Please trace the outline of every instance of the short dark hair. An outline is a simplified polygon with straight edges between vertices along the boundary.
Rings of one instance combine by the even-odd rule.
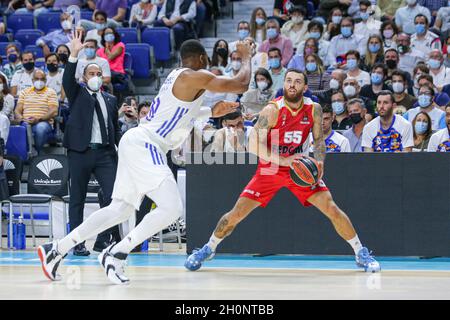
[[[360,0],[359,3],[359,5],[366,5],[368,7],[372,6],[371,5],[371,1],[367,0]]]
[[[419,92],[420,94],[420,89],[423,87],[425,87],[430,90],[433,97],[435,96],[435,91],[433,87],[429,85],[426,84],[419,87]]]
[[[324,29],[323,24],[316,20],[312,20],[308,25],[307,29],[309,33],[314,27],[318,27],[322,35],[324,31]]]
[[[243,20],[239,22],[237,26],[237,30],[239,30],[239,26],[242,24],[247,24],[247,25],[250,29],[250,23],[247,21]]]
[[[360,57],[360,53],[356,50],[350,50],[345,54],[346,60],[349,55],[353,55],[356,56],[356,57],[359,62],[361,55]]]
[[[181,59],[185,59],[193,57],[197,57],[201,55],[206,55],[206,52],[204,47],[200,42],[200,41],[193,39],[183,42],[183,43],[180,48],[180,53]]]
[[[395,103],[395,100],[392,92],[388,90],[383,90],[379,92],[377,96],[377,101],[378,99],[378,97],[383,96],[389,96],[391,100],[392,103]]]
[[[268,51],[268,53],[272,52],[277,51],[280,57],[282,57],[282,53],[280,49],[276,47],[271,47]]]
[[[308,15],[307,14],[307,11],[305,7],[302,5],[296,5],[292,6],[289,10],[290,15],[291,14],[295,12],[299,12],[304,16]]]
[[[395,52],[398,58],[399,56],[399,54],[397,50],[393,48],[389,48],[391,49],[387,49],[385,52],[385,57],[386,56],[386,52],[387,53],[391,51]]]
[[[375,69],[380,68],[384,71],[383,72],[384,76],[386,76],[388,72],[388,70],[387,66],[383,63],[375,63],[372,68],[372,73]]]
[[[391,26],[393,28],[394,32],[394,34],[398,34],[399,32],[399,30],[396,24],[391,20],[387,20],[382,23],[380,28],[381,36],[382,36],[384,40],[384,37],[383,32],[387,26]]]
[[[261,75],[265,77],[268,81],[268,84],[267,89],[268,89],[273,85],[273,81],[271,76],[269,72],[264,68],[258,68],[254,75],[254,81],[256,85],[256,77],[257,75]]]
[[[333,109],[332,108],[329,104],[325,104],[322,108],[322,112],[323,114],[328,113],[333,113]]]
[[[309,84],[308,83],[308,79],[305,73],[302,71],[298,69],[294,68],[291,68],[287,69],[287,70],[285,74],[285,80],[287,76],[290,72],[292,72],[297,73],[303,75],[305,85]]]
[[[106,21],[107,19],[107,13],[105,11],[99,10],[95,12],[94,18],[95,18],[99,15],[103,16],[105,19]]]
[[[344,20],[346,20],[350,21],[353,27],[354,27],[355,23],[354,19],[352,17],[348,16],[344,16],[341,21],[340,26]]]
[[[98,48],[98,41],[96,39],[90,38],[91,39],[87,39],[83,42],[85,43],[90,42],[94,43],[97,48]]]
[[[420,77],[419,75],[418,82],[420,82],[420,80],[425,79],[429,82],[432,83],[434,83],[433,78],[430,74],[422,74]]]
[[[228,120],[234,120],[240,117],[242,117],[242,112],[238,109],[237,111],[230,113],[224,116],[223,116],[221,120],[223,121]]]
[[[63,47],[67,49],[68,53],[69,56],[71,54],[71,50],[70,49],[67,45],[63,44],[60,45],[58,45],[55,51],[56,52],[58,52],[58,49],[61,47]]]
[[[138,110],[137,108],[138,115],[141,112],[142,108],[146,107],[150,108],[151,104],[149,103],[151,102],[145,101],[143,102],[138,105]]]
[[[58,64],[60,61],[60,60],[59,56],[55,53],[51,53],[49,54],[45,57],[45,61],[47,61],[48,58],[52,56],[55,56],[57,60]]]
[[[430,72],[430,71],[427,65],[423,62],[419,62],[414,69],[413,72],[414,76],[416,74],[418,70],[419,70],[427,74],[431,73]]]
[[[414,24],[416,20],[416,19],[422,17],[424,17],[426,22],[427,26],[429,26],[429,18],[428,20],[427,16],[424,15],[420,13],[416,15],[414,19]]]
[[[403,78],[401,79],[405,82],[407,81],[405,72],[404,72],[400,70],[397,69],[393,71],[391,75],[391,79],[392,78],[395,76],[399,76]]]
[[[21,61],[23,60],[23,56],[27,54],[31,54],[32,55],[34,60],[35,60],[35,54],[33,52],[29,51],[24,51],[20,53],[20,57]]]

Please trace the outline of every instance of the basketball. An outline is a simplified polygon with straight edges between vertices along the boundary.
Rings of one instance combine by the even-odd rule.
[[[302,187],[308,187],[317,184],[319,180],[319,166],[317,162],[314,158],[308,157],[304,157],[292,163],[290,170],[290,175],[295,184]]]

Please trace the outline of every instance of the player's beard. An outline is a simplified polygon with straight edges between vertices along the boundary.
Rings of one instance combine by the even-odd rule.
[[[391,116],[392,118],[392,116],[394,112],[393,108],[389,110],[386,110],[384,114],[383,114],[380,112],[379,114],[381,118],[385,119],[389,119]]]
[[[301,101],[301,100],[303,96],[303,92],[297,90],[296,94],[290,94],[288,90],[290,89],[286,90],[284,90],[284,98],[288,103],[295,104]]]

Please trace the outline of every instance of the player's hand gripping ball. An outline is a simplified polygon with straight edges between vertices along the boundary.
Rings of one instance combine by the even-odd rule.
[[[290,175],[295,184],[302,187],[309,187],[315,185],[319,182],[320,178],[320,171],[318,162],[314,158],[308,157],[303,157],[299,159],[292,162],[290,170]]]

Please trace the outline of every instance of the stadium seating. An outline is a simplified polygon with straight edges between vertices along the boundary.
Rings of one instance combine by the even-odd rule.
[[[119,34],[121,38],[121,41],[126,44],[131,43],[138,43],[138,38],[137,29],[135,28],[117,28],[116,30]]]
[[[130,54],[132,58],[132,62],[133,78],[139,78],[143,79],[148,77],[149,79],[152,66],[151,59],[151,50],[150,45],[143,43],[139,44],[138,42],[133,44],[126,44],[126,52]]]
[[[34,53],[36,59],[40,58],[44,58],[44,54],[42,48],[34,45],[27,45],[29,46],[25,47],[25,51],[30,51]]]
[[[13,43],[20,49],[18,50],[22,50],[22,46],[20,42],[14,41],[16,42],[0,42],[0,55],[2,56],[6,56],[6,48],[9,44]]]
[[[7,141],[6,148],[8,155],[18,156],[22,160],[24,161],[28,159],[28,151],[29,149],[27,137],[27,131],[25,126],[16,125],[14,126],[10,126],[9,137]]]
[[[14,39],[22,44],[22,47],[25,47],[29,45],[35,45],[37,39],[44,35],[44,34],[41,30],[31,29],[21,29],[16,32]]]
[[[29,13],[31,14],[13,14],[8,17],[7,23],[7,27],[13,31],[13,33],[14,33],[21,29],[33,29],[34,27],[34,19],[33,14]]]
[[[155,53],[155,60],[159,62],[169,61],[171,57],[171,46],[170,33],[170,29],[165,27],[155,27],[153,28],[146,28],[143,32],[141,38],[141,43],[146,43],[156,48]]]
[[[36,18],[37,24],[37,28],[41,30],[46,33],[47,33],[52,29],[61,29],[60,15],[62,15],[60,13],[56,12],[48,12],[50,13],[45,13],[41,14]]]
[[[92,19],[93,11],[81,11],[81,19],[87,20],[91,21]]]

